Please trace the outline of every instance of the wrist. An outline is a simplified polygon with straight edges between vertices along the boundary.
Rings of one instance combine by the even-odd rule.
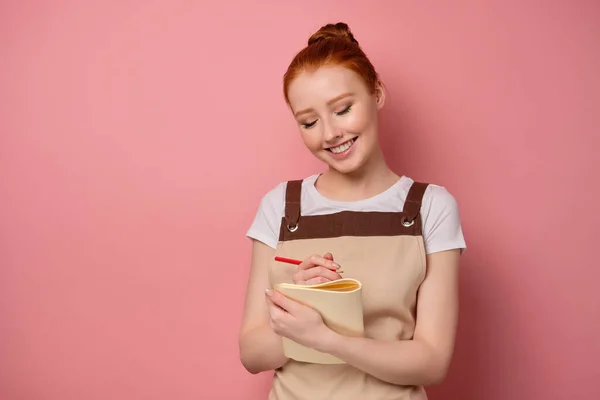
[[[336,332],[329,328],[328,327],[320,337],[315,349],[321,352],[326,353],[332,354],[336,352],[336,350],[339,346],[340,342],[344,340],[344,336]]]

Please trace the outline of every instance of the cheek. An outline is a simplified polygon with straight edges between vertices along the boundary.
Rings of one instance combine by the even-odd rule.
[[[374,118],[365,110],[358,110],[355,112],[350,114],[341,122],[340,127],[344,130],[351,133],[364,133],[369,130],[370,125]]]
[[[307,148],[313,151],[317,150],[321,148],[321,137],[319,133],[316,129],[311,130],[302,130],[300,131],[303,142]]]

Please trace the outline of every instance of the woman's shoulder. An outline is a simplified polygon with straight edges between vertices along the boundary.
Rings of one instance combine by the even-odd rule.
[[[302,181],[303,188],[308,184],[310,184],[311,179],[315,179],[312,175],[303,179],[292,179],[285,181],[281,181],[271,186],[262,196],[259,206],[259,210],[268,215],[275,221],[280,219],[283,215],[285,206],[286,192],[288,183],[292,181]]]
[[[264,194],[262,200],[264,202],[272,204],[281,204],[285,203],[285,197],[288,183],[295,181],[300,181],[303,188],[313,183],[318,175],[314,174],[316,175],[311,175],[304,178],[290,179],[285,181],[281,181],[275,184],[268,189]]]
[[[457,248],[464,249],[466,246],[462,230],[459,206],[455,197],[445,186],[434,183],[429,183],[423,195],[421,207],[421,213],[423,224],[423,235],[425,240],[425,244],[428,254],[434,252]],[[406,184],[410,188],[415,181],[410,178],[406,178],[410,181]]]
[[[429,206],[433,205],[440,206],[446,205],[453,206],[456,204],[456,200],[454,196],[448,188],[438,183],[434,183],[422,181],[418,181],[427,184],[427,187],[422,198],[422,206]],[[408,195],[409,190],[416,181],[412,178],[408,176],[402,176],[405,195]]]
[[[276,247],[282,218],[284,214],[286,193],[287,185],[289,181],[283,181],[272,186],[263,194],[254,219],[247,233],[248,237],[258,240],[274,248]],[[310,182],[311,177],[307,177],[303,182]]]

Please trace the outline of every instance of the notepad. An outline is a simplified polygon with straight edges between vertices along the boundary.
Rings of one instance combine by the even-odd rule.
[[[314,308],[320,313],[326,325],[331,329],[343,335],[359,337],[364,335],[363,309],[362,302],[362,284],[358,281],[349,277],[316,285],[299,285],[287,283],[276,284],[274,288],[289,298]],[[344,364],[345,362],[332,355],[303,346],[283,336],[283,347],[286,357],[302,362],[322,364]]]

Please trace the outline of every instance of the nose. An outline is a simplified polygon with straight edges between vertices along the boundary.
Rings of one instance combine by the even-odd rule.
[[[330,142],[334,142],[341,137],[342,137],[342,133],[340,129],[334,124],[330,121],[323,121],[323,140],[328,143]]]

